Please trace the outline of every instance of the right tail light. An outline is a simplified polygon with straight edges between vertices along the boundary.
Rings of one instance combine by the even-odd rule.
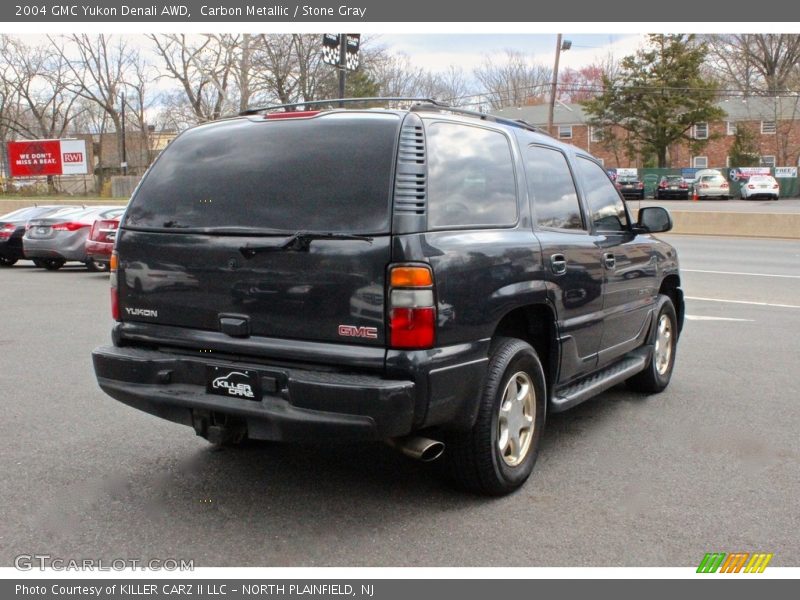
[[[436,315],[433,275],[429,266],[419,266],[397,265],[389,268],[388,313],[389,343],[392,348],[401,349],[427,349],[433,347],[435,339]]]
[[[120,321],[119,305],[118,282],[118,256],[116,251],[114,251],[111,256],[109,264],[110,278],[110,288],[111,310],[112,318],[117,321]]]

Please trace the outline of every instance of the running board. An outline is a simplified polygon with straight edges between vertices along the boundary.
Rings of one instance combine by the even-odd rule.
[[[645,368],[651,352],[651,346],[644,346],[628,354],[621,360],[600,371],[563,388],[557,389],[551,399],[550,412],[561,412],[589,399],[640,372]]]

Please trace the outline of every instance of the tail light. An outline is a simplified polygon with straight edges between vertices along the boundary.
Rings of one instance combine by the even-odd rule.
[[[772,185],[773,189],[777,189],[779,188],[779,184],[776,183]]]
[[[661,189],[665,189],[667,187],[667,183],[665,182],[660,182],[658,187]]]
[[[686,189],[688,188],[688,184],[685,182],[683,182],[679,184],[680,189]]]
[[[9,239],[16,229],[16,225],[12,223],[6,223],[0,230],[0,239]]]
[[[433,279],[432,271],[426,266],[392,266],[389,270],[389,279],[390,283],[388,295],[390,346],[399,349],[422,349],[431,348],[434,344],[436,319],[436,311],[434,302]]]
[[[89,226],[88,224],[76,222],[65,222],[63,223],[59,223],[52,225],[52,230],[59,231],[68,231],[73,232],[85,227]]]
[[[755,186],[752,184],[748,184],[748,189],[755,189]]]
[[[724,182],[721,186],[722,189],[727,189],[729,186],[730,185],[726,182]]]
[[[111,256],[109,264],[110,278],[110,288],[111,310],[112,318],[117,321],[120,321],[118,286],[118,275],[117,271],[118,267],[118,257],[116,251],[114,251]]]
[[[699,186],[702,188],[707,188],[709,187],[708,184],[707,184],[704,183]]]
[[[116,231],[118,224],[117,220],[98,220],[93,223],[89,236],[89,240],[97,242],[111,242],[108,236]]]
[[[644,185],[643,182],[639,182],[637,185],[637,188],[640,189],[644,189]]]

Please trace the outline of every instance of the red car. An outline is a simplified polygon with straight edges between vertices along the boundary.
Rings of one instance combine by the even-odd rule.
[[[121,216],[112,219],[96,220],[93,224],[86,242],[86,253],[88,258],[94,265],[98,271],[108,271],[110,260]]]

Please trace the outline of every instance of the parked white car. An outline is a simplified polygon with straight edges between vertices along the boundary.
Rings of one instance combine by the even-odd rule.
[[[742,185],[740,194],[742,199],[749,199],[759,197],[769,198],[773,200],[778,200],[780,187],[778,182],[774,177],[766,175],[752,175],[747,182]]]
[[[728,181],[721,174],[717,173],[716,175],[704,175],[695,180],[695,190],[699,199],[704,199],[710,197],[719,197],[723,199],[730,199],[730,187]]]

